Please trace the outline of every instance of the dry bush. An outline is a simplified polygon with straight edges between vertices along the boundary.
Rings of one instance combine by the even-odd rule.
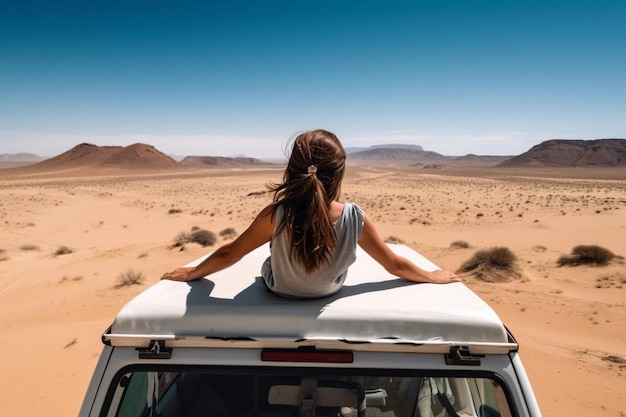
[[[468,242],[461,240],[456,240],[458,241],[454,241],[450,244],[450,248],[453,249],[465,249],[470,248],[470,244]]]
[[[142,285],[145,278],[142,272],[133,270],[134,269],[130,268],[128,270],[119,274],[117,282],[114,287],[118,288],[135,285]]]
[[[601,359],[605,361],[611,362],[619,364],[626,364],[626,359],[616,355],[606,355],[601,358]]]
[[[71,278],[67,276],[63,276],[59,283],[62,283],[70,280],[73,281],[81,281],[83,278],[83,276],[75,276],[72,278]]]
[[[487,282],[505,282],[521,278],[521,274],[515,254],[508,248],[504,247],[491,247],[493,248],[479,250],[469,259],[462,264],[457,272],[460,273],[470,273],[480,280]]]
[[[181,232],[175,237],[174,242],[171,246],[171,248],[176,247],[180,247],[189,242],[190,240],[190,233],[186,232]]]
[[[557,261],[558,266],[576,266],[583,265],[604,266],[609,264],[617,256],[609,250],[603,247],[596,245],[578,245],[572,249],[571,255],[562,255]]]
[[[211,246],[216,243],[217,239],[214,233],[205,229],[196,229],[191,232],[190,237],[190,241],[199,244],[203,246]]]
[[[237,233],[234,228],[231,227],[224,229],[218,233],[224,239],[231,239],[237,236]]]
[[[38,251],[40,248],[38,246],[31,244],[27,244],[20,246],[20,250],[25,251]]]
[[[168,214],[177,214],[182,213],[182,210],[177,208],[171,208],[170,210],[169,208]]]
[[[182,247],[188,243],[197,243],[203,246],[212,246],[217,242],[217,238],[213,232],[195,226],[191,228],[191,232],[181,232],[175,237],[174,242],[169,248]]]
[[[61,246],[57,248],[58,249],[54,252],[54,256],[58,256],[62,255],[69,254],[73,253],[73,250],[70,248],[66,246]]]
[[[385,239],[386,244],[387,243],[394,244],[406,244],[403,240],[397,237],[393,236],[390,236]]]

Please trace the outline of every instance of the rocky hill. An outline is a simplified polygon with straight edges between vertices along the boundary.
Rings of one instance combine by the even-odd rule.
[[[549,167],[607,167],[626,166],[626,139],[569,140],[559,139],[553,139],[541,143],[533,147],[528,151],[500,164],[501,167],[521,167],[526,166]]]
[[[105,171],[115,170],[152,171],[174,168],[180,169],[181,167],[176,161],[149,145],[137,143],[126,147],[118,146],[99,146],[87,143],[82,143],[59,155],[31,165],[15,169],[15,174],[36,174],[50,172],[81,172],[86,170]]]
[[[127,169],[152,170],[160,170],[174,168],[180,168],[180,165],[174,160],[152,146],[138,143],[122,148],[121,150],[110,155],[100,163],[100,167],[106,168]]]

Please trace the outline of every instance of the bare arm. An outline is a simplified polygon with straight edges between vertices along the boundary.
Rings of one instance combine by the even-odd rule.
[[[164,274],[161,279],[166,279],[178,281],[190,281],[195,280],[226,268],[234,264],[247,254],[270,240],[274,230],[274,220],[269,206],[262,210],[248,228],[236,239],[232,242],[222,246],[215,251],[207,258],[195,267],[181,267]]]
[[[454,273],[444,270],[438,270],[430,272],[423,270],[409,260],[396,254],[387,246],[378,233],[373,223],[368,216],[364,214],[364,227],[358,244],[390,273],[404,279],[415,282],[446,283],[461,281]]]

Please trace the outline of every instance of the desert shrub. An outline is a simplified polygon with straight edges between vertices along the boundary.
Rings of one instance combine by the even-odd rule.
[[[231,227],[224,229],[218,233],[224,239],[230,239],[235,237],[236,235],[237,237],[237,233],[234,228]]]
[[[180,247],[189,242],[190,240],[190,233],[186,232],[180,232],[175,238],[172,247]]]
[[[405,242],[401,239],[395,236],[390,236],[383,240],[387,243],[396,244],[405,244]]]
[[[190,235],[190,241],[196,243],[200,244],[203,246],[211,246],[215,244],[217,239],[214,233],[205,229],[197,229],[192,231]]]
[[[131,267],[127,270],[119,274],[115,288],[118,288],[135,285],[139,285],[143,284],[144,276],[142,272],[133,270]]]
[[[171,208],[170,210],[169,208],[168,214],[175,214],[182,213],[182,210],[180,209],[175,208]]]
[[[25,244],[20,247],[20,250],[25,251],[35,251],[39,250],[39,247],[35,245],[31,244]]]
[[[181,232],[175,237],[174,242],[169,248],[182,247],[188,243],[197,243],[203,246],[210,246],[214,245],[217,241],[217,236],[212,232],[195,226],[191,228],[191,232]]]
[[[73,250],[70,248],[66,246],[61,246],[57,248],[58,249],[54,252],[54,256],[58,256],[68,254],[73,253]]]
[[[59,283],[62,283],[68,281],[80,281],[85,277],[81,276],[78,275],[70,278],[69,276],[63,276]]]
[[[469,259],[462,264],[457,272],[462,273],[471,273],[479,279],[488,282],[504,282],[516,279],[521,278],[521,274],[515,254],[508,248],[504,247],[494,247],[492,248],[479,250]]]
[[[619,364],[626,364],[626,359],[616,355],[606,355],[601,358],[601,359],[605,361],[611,362]]]
[[[450,244],[450,248],[455,249],[466,249],[470,247],[470,245],[468,242],[461,240],[456,240],[458,241],[454,241]]]
[[[558,266],[571,266],[588,265],[603,266],[608,264],[617,256],[609,250],[603,247],[596,245],[578,245],[572,249],[571,255],[562,255],[557,261]]]

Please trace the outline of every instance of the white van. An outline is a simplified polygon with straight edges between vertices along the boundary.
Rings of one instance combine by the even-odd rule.
[[[491,308],[461,282],[444,285],[410,283],[389,274],[361,249],[343,288],[333,296],[310,300],[286,300],[267,291],[258,274],[270,250],[264,245],[230,268],[200,280],[187,283],[161,281],[129,301],[102,337],[104,347],[81,408],[79,417],[198,417],[327,417],[501,417],[541,416],[540,411],[518,354],[518,344]],[[437,267],[407,246],[391,245],[392,249],[429,271]]]

